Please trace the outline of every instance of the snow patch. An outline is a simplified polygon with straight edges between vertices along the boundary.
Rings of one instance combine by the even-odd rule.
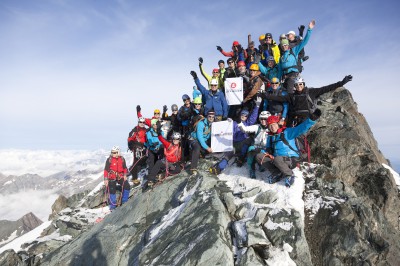
[[[289,231],[293,226],[293,223],[289,222],[277,223],[275,223],[269,219],[268,220],[264,225],[267,229],[271,230],[275,230],[279,228],[285,230],[285,231]]]
[[[400,177],[399,173],[398,173],[389,166],[385,164],[381,164],[384,165],[382,166],[389,170],[394,178],[396,184],[399,191],[400,193]]]

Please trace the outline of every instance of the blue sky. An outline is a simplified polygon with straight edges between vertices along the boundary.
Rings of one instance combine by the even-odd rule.
[[[12,1],[2,0],[0,4],[0,124],[0,149],[12,148],[25,149],[106,149],[116,144],[126,148],[126,139],[130,130],[137,122],[135,106],[141,103],[144,115],[151,116],[153,110],[166,104],[170,107],[174,103],[181,105],[181,94],[190,93],[194,82],[188,72],[198,69],[197,57],[203,56],[205,69],[210,73],[219,59],[227,60],[216,49],[217,44],[228,50],[235,39],[246,45],[249,33],[257,43],[259,35],[270,31],[276,40],[281,33],[296,29],[301,24],[307,25],[311,19],[316,19],[316,26],[305,51],[311,58],[304,65],[303,75],[308,86],[315,87],[326,85],[341,80],[346,74],[353,74],[354,80],[346,86],[352,93],[360,112],[364,114],[384,155],[393,161],[399,161],[400,141],[397,136],[400,128],[398,100],[398,79],[400,56],[399,18],[396,1],[287,1],[273,5],[271,1],[223,1],[120,1],[102,0],[94,1],[74,0]]]

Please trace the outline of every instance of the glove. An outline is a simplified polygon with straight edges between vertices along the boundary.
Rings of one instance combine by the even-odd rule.
[[[161,131],[162,126],[160,121],[158,121],[157,124],[157,128],[156,133],[159,135],[161,135],[162,129]]]
[[[163,108],[163,113],[166,113],[168,109],[166,105],[164,105]]]
[[[141,112],[141,108],[140,105],[137,105],[136,108],[137,113],[140,113]]]
[[[198,58],[199,64],[199,65],[203,64],[203,59],[204,58],[200,57]]]
[[[216,46],[218,51],[222,52],[222,48],[220,46]]]
[[[300,25],[298,28],[299,32],[299,34],[302,38],[303,36],[303,34],[305,27],[304,25]]]
[[[256,97],[256,106],[259,108],[261,104],[262,100],[262,98],[260,97]]]
[[[197,78],[197,73],[195,71],[191,71],[190,74],[194,77],[192,78],[197,79],[198,77]]]
[[[352,81],[352,75],[347,75],[347,77],[346,75],[342,81],[342,86],[349,82],[350,81]]]
[[[313,112],[315,113],[310,114],[310,119],[314,121],[318,119],[321,115],[322,113],[320,109],[317,109]]]

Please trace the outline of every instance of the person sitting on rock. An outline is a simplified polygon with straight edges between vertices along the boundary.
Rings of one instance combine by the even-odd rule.
[[[145,126],[145,118],[141,116],[138,120],[138,125],[132,129],[128,136],[128,149],[132,152],[133,156],[133,161],[131,167],[129,168],[129,172],[132,177],[133,184],[136,186],[140,184],[138,177],[138,173],[140,168],[146,164],[146,160],[147,158],[146,153],[146,149],[144,145],[146,141],[146,135],[147,129]]]
[[[241,167],[246,157],[248,148],[252,145],[253,139],[251,138],[239,128],[239,124],[235,121],[229,118],[227,120],[233,123],[233,142],[234,152],[225,152],[219,162],[214,165],[210,168],[210,172],[217,175],[221,173],[228,165],[228,161],[235,155],[237,155],[236,166]],[[251,126],[256,122],[258,114],[258,107],[253,109],[251,115],[247,109],[243,109],[240,114],[241,123],[245,126]]]
[[[191,71],[190,73],[193,77],[197,87],[205,98],[204,108],[206,114],[210,109],[214,110],[215,114],[215,121],[219,121],[226,120],[228,116],[228,105],[225,98],[224,94],[218,89],[218,83],[216,79],[211,80],[211,89],[207,90],[200,82],[195,71]]]
[[[317,108],[304,122],[293,128],[287,128],[279,125],[280,120],[280,116],[269,116],[267,122],[268,124],[269,134],[265,148],[261,153],[257,154],[256,159],[258,163],[266,168],[270,173],[268,180],[269,183],[274,183],[278,181],[282,178],[285,178],[285,185],[289,187],[293,185],[295,177],[292,170],[296,167],[299,161],[300,153],[296,144],[296,138],[305,133],[315,124],[317,119],[321,116],[321,111]]]
[[[265,149],[268,134],[267,119],[271,115],[268,111],[264,111],[260,113],[259,118],[260,124],[253,125],[249,126],[246,126],[242,123],[238,124],[239,129],[243,132],[249,134],[253,134],[253,138],[254,140],[253,144],[248,149],[247,159],[247,163],[249,167],[250,174],[250,178],[254,179],[256,178],[255,167],[256,162],[254,157],[263,150]]]
[[[181,141],[181,134],[178,132],[174,132],[172,136],[172,141],[168,141],[162,136],[161,131],[161,125],[158,121],[157,130],[158,138],[162,144],[164,148],[164,158],[160,160],[159,159],[151,169],[147,177],[147,184],[144,185],[144,190],[148,187],[152,187],[157,181],[156,177],[159,172],[165,172],[165,177],[177,174],[181,172],[184,166],[181,164],[182,154],[182,149],[180,141]]]
[[[261,96],[265,99],[280,102],[289,102],[289,111],[287,121],[287,125],[290,127],[295,126],[300,123],[307,119],[310,114],[316,109],[316,100],[319,96],[323,94],[334,90],[338,88],[343,86],[350,81],[352,81],[352,75],[348,75],[343,78],[343,80],[323,87],[317,88],[311,88],[305,87],[305,80],[300,76],[296,78],[294,82],[295,86],[295,93],[286,95],[278,95],[266,94]]]
[[[109,208],[112,212],[120,203],[122,204],[128,201],[129,197],[130,189],[130,185],[127,179],[127,175],[128,171],[124,157],[120,155],[120,148],[117,146],[113,146],[109,157],[106,161],[104,169],[104,182],[106,189],[108,197]],[[121,201],[119,202],[116,197],[117,183],[121,186],[122,190]]]
[[[209,110],[207,113],[207,117],[202,119],[198,120],[194,126],[194,131],[190,134],[189,145],[191,152],[191,158],[190,175],[196,175],[198,171],[197,168],[200,155],[201,151],[204,154],[213,152],[211,147],[211,126],[215,118],[215,114],[214,110]]]

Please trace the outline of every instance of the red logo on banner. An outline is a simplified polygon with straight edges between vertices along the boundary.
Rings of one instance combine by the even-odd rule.
[[[236,83],[231,83],[231,87],[232,89],[236,88]]]

